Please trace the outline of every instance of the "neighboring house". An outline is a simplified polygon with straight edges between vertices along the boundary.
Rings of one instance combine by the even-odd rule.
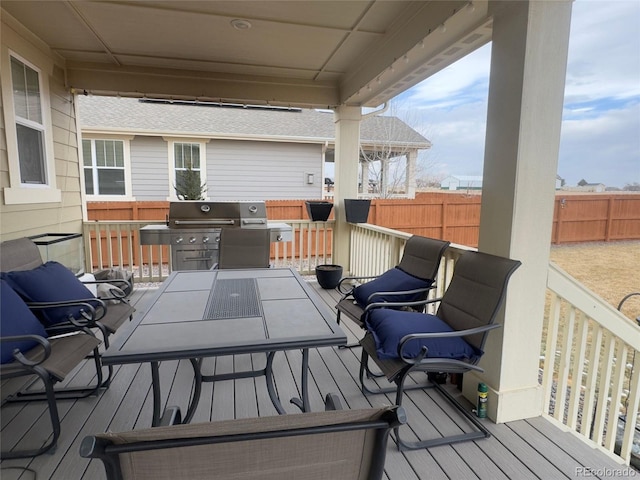
[[[137,200],[177,200],[175,186],[188,168],[196,171],[206,188],[206,198],[212,200],[285,199],[322,198],[324,183],[324,161],[333,162],[335,138],[334,113],[307,109],[292,109],[145,100],[127,98],[82,96],[79,100],[84,170],[84,187],[88,201]],[[430,148],[430,142],[395,116],[368,117],[361,123],[361,143],[365,152],[382,146],[395,150],[409,162],[416,162],[418,150]],[[415,192],[415,185],[407,185],[406,191]],[[394,138],[389,137],[389,131],[394,131]]]
[[[482,186],[483,176],[474,176],[454,175],[447,177],[441,181],[441,189],[450,190],[481,190]]]
[[[566,191],[587,192],[597,192],[597,193],[606,191],[606,186],[601,183],[587,183],[583,185],[569,187],[566,186],[562,189]]]
[[[441,181],[441,189],[446,190],[482,190],[483,176],[471,176],[455,175],[453,176],[449,176]],[[556,182],[555,186],[556,190],[561,188],[562,179],[560,177],[556,177]]]

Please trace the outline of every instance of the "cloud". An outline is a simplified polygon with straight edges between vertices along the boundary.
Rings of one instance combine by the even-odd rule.
[[[558,173],[572,186],[582,179],[620,187],[640,180],[640,0],[577,0],[573,4]],[[444,174],[482,175],[491,48],[489,43],[401,95],[400,100],[419,113],[418,120],[409,124],[432,141],[433,147],[427,154],[433,169]]]

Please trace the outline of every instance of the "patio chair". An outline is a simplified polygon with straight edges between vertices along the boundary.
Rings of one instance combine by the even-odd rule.
[[[484,372],[478,365],[488,333],[501,325],[493,323],[503,302],[509,278],[522,262],[479,252],[466,252],[457,261],[451,282],[442,298],[417,303],[440,302],[436,315],[395,310],[385,303],[371,304],[366,313],[367,333],[360,343],[363,347],[359,376],[363,394],[396,393],[396,404],[401,406],[405,390],[419,388],[434,388],[460,412],[466,417],[477,430],[453,436],[410,442],[401,439],[399,429],[394,429],[399,449],[416,449],[482,438],[489,436],[488,430],[430,374],[451,373],[462,374],[469,371]],[[371,388],[367,386],[365,377],[371,377],[368,367],[368,359],[372,359],[389,381],[396,384],[395,388]],[[427,372],[427,385],[404,386],[408,376],[414,372]]]
[[[222,421],[210,423],[159,427],[122,433],[107,433],[84,438],[80,448],[80,456],[87,458],[98,458],[104,463],[107,479],[158,480],[180,478],[195,480],[210,480],[253,479],[257,480],[306,479],[376,480],[382,479],[389,431],[404,423],[404,410],[400,407],[386,407],[379,409],[329,411]]]
[[[20,297],[4,280],[0,280],[0,352],[1,356],[0,369],[0,380],[4,381],[8,379],[25,376],[34,376],[43,382],[45,395],[41,397],[47,401],[53,434],[43,436],[49,440],[41,447],[24,450],[9,450],[0,452],[0,458],[7,459],[30,457],[44,453],[55,446],[61,430],[56,400],[58,396],[54,390],[54,384],[62,380],[86,357],[92,353],[98,372],[100,368],[98,357],[98,346],[100,342],[89,329],[79,329],[75,333],[58,337],[49,337],[43,326]],[[86,388],[73,390],[67,388],[65,398],[78,398],[86,396]],[[14,397],[8,397],[2,402],[10,401]],[[4,439],[3,446],[10,442]]]
[[[222,228],[220,235],[218,269],[266,268],[269,268],[270,256],[270,233],[269,229],[264,229]]]
[[[113,295],[100,298],[96,298],[72,272],[57,262],[43,263],[38,246],[27,237],[3,242],[0,246],[0,261],[1,275],[23,299],[45,326],[49,335],[68,333],[83,328],[95,328],[100,330],[105,349],[109,347],[109,338],[127,319],[131,319],[135,310],[128,302],[125,295],[119,295],[112,289]],[[109,366],[107,376],[98,387],[109,387],[114,367]],[[111,278],[108,283],[117,285],[117,280]]]
[[[337,312],[337,324],[341,322],[341,314],[345,315],[359,326],[364,329],[364,311],[368,304],[384,302],[412,302],[426,299],[430,289],[434,288],[434,284],[443,254],[451,242],[414,235],[407,240],[401,260],[397,266],[378,276],[345,277],[341,279],[337,289],[343,294],[336,306]],[[363,282],[354,287],[346,286],[356,282]],[[357,345],[351,344],[344,347],[352,347]]]

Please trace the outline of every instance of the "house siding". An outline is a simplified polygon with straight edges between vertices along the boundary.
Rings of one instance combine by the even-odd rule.
[[[302,144],[271,142],[219,140],[213,139],[206,144],[207,198],[214,201],[292,199],[321,198],[323,185],[321,145],[315,144]],[[172,187],[169,178],[168,151],[167,141],[163,138],[137,135],[131,142],[131,169],[133,198],[139,201],[167,200]],[[314,184],[307,184],[307,174],[313,174]]]
[[[275,142],[263,142],[220,140],[212,140],[207,146],[207,161],[208,197],[213,200],[257,200],[321,198],[323,185],[322,172],[322,157],[321,146],[317,144],[298,144]],[[307,184],[307,174],[313,174],[314,184]]]
[[[49,96],[53,138],[56,185],[61,192],[61,202],[5,205],[3,194],[0,206],[0,214],[1,220],[0,241],[43,233],[82,233],[82,208],[74,97],[64,85],[64,70],[56,65],[53,69],[53,74],[49,76]],[[34,50],[34,44],[31,38],[18,27],[7,23],[2,19],[2,44],[10,38],[12,50],[28,59]],[[0,99],[0,186],[3,190],[10,187],[9,167],[4,112],[4,105]],[[55,60],[49,52],[39,49],[38,54]]]
[[[169,195],[169,180],[168,149],[167,142],[163,139],[159,137],[151,137],[137,136],[130,142],[131,160],[132,190],[133,195],[136,200],[166,200]]]

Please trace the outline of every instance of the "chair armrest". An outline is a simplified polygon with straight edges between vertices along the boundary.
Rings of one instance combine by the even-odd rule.
[[[367,298],[367,302],[371,301],[375,296],[392,296],[409,295],[423,292],[427,292],[430,290],[435,288],[435,285],[410,290],[398,291],[378,292],[374,292]]]
[[[346,290],[344,286],[343,288],[343,283],[348,281],[359,280],[369,280],[374,279],[379,277],[379,275],[373,276],[349,276],[341,278],[338,285],[337,290],[341,293],[346,296],[344,298],[352,293],[352,292],[355,287],[351,286],[350,290]]]
[[[38,361],[34,361],[27,359],[19,349],[14,349],[13,354],[14,358],[20,363],[25,366],[32,367],[42,363],[51,355],[51,344],[47,339],[39,335],[28,334],[30,335],[9,336],[7,337],[0,337],[0,342],[15,342],[13,341],[32,340],[40,344],[44,351],[44,356]]]
[[[26,302],[27,306],[33,310],[44,310],[52,308],[57,308],[67,306],[74,306],[85,307],[81,309],[82,319],[76,319],[70,316],[67,323],[71,323],[75,326],[80,328],[88,326],[91,327],[95,326],[96,322],[106,315],[107,308],[104,302],[101,299],[93,298],[91,299],[48,302]],[[102,315],[99,315],[93,303],[97,303],[102,309]]]
[[[441,301],[443,297],[437,297],[439,298],[421,300],[417,301],[409,302],[375,302],[370,304],[365,307],[364,311],[365,315],[374,309],[378,308],[401,307],[406,306],[410,307],[417,306],[423,306],[431,303],[435,303]]]

